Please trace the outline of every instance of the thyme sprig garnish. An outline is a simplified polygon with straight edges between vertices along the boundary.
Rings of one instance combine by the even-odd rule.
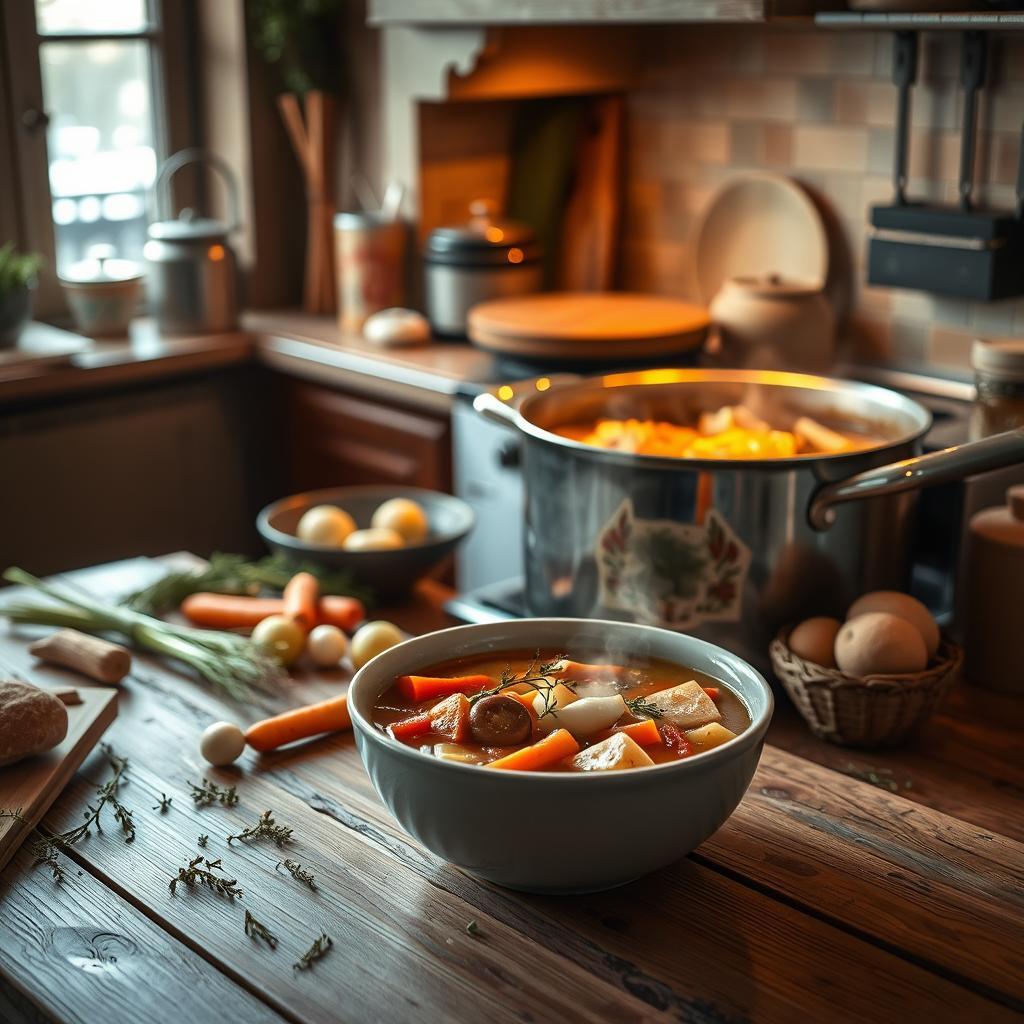
[[[316,890],[315,879],[312,873],[304,869],[301,864],[293,860],[285,859],[277,863],[274,870],[279,870],[282,866],[297,880],[305,884],[312,890]]]
[[[310,947],[294,965],[293,963],[293,969],[300,970],[307,970],[311,968],[314,962],[324,957],[333,944],[331,938],[325,933],[321,933],[321,935],[314,941]]]
[[[211,861],[200,854],[191,860],[187,867],[180,868],[168,885],[173,895],[179,882],[183,883],[192,890],[198,884],[204,885],[217,894],[233,898],[242,896],[244,891],[238,888],[236,879],[224,877],[220,859]]]
[[[52,835],[43,834],[26,847],[35,860],[35,865],[47,864],[55,882],[63,882],[65,875],[58,858],[58,852],[66,852],[94,829],[102,834],[101,814],[106,806],[113,809],[115,819],[121,826],[126,842],[131,842],[135,837],[135,828],[131,811],[118,800],[117,792],[128,764],[128,759],[116,756],[108,745],[102,743],[101,748],[115,774],[110,780],[97,788],[95,806],[91,802],[84,813],[84,821],[79,825],[65,832]],[[13,818],[27,824],[29,823],[19,808],[13,811],[7,810],[0,811],[0,818]]]
[[[269,929],[255,918],[247,908],[245,912],[244,928],[245,934],[255,940],[263,939],[271,949],[276,949],[278,942],[277,937],[270,932]]]
[[[159,810],[160,814],[165,814],[170,808],[173,798],[169,797],[164,793],[161,794],[158,804],[153,806],[151,810]]]
[[[551,673],[555,672],[566,659],[564,654],[544,662],[540,661],[539,649],[522,675],[516,675],[509,665],[502,670],[499,682],[496,686],[481,691],[467,698],[471,704],[485,697],[497,694],[516,685],[525,684],[541,695],[543,699],[543,707],[538,717],[544,717],[555,712],[556,700],[555,689],[560,682],[572,691],[576,688],[573,683],[550,679]]]
[[[275,822],[272,811],[268,810],[261,814],[257,823],[236,835],[230,835],[226,838],[229,844],[235,841],[245,841],[255,839],[267,838],[274,842],[279,848],[291,842],[294,829],[279,825]]]
[[[197,845],[201,848],[206,848],[209,840],[209,834],[201,834],[197,839]]]
[[[206,806],[216,803],[226,806],[235,806],[238,802],[238,797],[235,786],[223,788],[209,780],[204,778],[201,786],[193,783],[189,780],[188,784],[191,788],[192,798],[196,806]]]
[[[625,703],[631,714],[638,718],[648,718],[657,719],[663,717],[663,711],[659,706],[649,701],[645,696],[641,695],[633,698],[626,699]]]

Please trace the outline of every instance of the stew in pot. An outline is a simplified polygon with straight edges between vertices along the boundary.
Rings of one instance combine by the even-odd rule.
[[[732,740],[750,725],[750,714],[739,696],[721,682],[696,671],[656,659],[639,659],[626,666],[578,660],[555,652],[515,653],[457,660],[432,667],[423,674],[398,676],[373,709],[373,722],[394,739],[438,758],[500,770],[582,772],[636,768],[688,758]]]

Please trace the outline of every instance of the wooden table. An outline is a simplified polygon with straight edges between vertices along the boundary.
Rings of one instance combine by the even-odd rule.
[[[121,799],[136,813],[137,837],[126,845],[115,825],[75,846],[60,886],[22,850],[0,875],[0,1021],[175,1022],[680,1020],[689,1022],[1010,1021],[1024,1012],[1024,725],[1021,703],[967,690],[955,694],[915,747],[895,754],[859,755],[817,742],[782,708],[749,793],[727,824],[692,855],[655,875],[609,893],[571,898],[531,897],[498,889],[439,861],[401,831],[373,793],[348,734],[269,756],[246,754],[234,769],[209,769],[198,758],[196,736],[213,719],[252,721],[270,709],[335,691],[343,676],[299,677],[277,698],[240,709],[169,665],[138,656],[107,739],[130,763]],[[240,902],[167,884],[196,853],[199,834],[246,893]],[[98,750],[43,821],[46,829],[63,831],[75,824],[110,768]],[[163,571],[157,562],[141,559],[75,574],[79,583],[108,597],[130,591]],[[30,679],[68,679],[60,670],[37,668],[26,651],[27,630],[0,634],[0,670]],[[226,844],[225,838],[269,809],[296,834],[287,852],[265,843]],[[444,626],[440,589],[427,586],[395,618],[413,632]],[[187,783],[205,778],[238,788],[238,806],[195,808]],[[334,939],[331,951],[308,972],[291,966],[323,930]],[[274,951],[242,931],[245,908],[280,938]],[[315,873],[315,891],[275,867],[285,855]],[[849,776],[870,773],[897,792]],[[165,814],[157,808],[164,793],[173,799]]]

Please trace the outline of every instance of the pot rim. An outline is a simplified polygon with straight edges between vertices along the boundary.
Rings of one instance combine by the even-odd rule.
[[[524,434],[537,440],[565,448],[580,456],[644,468],[657,468],[717,471],[754,468],[787,470],[822,463],[839,463],[868,455],[878,456],[920,440],[932,426],[932,413],[921,404],[892,390],[867,383],[787,371],[723,369],[664,368],[616,373],[570,383],[561,383],[543,392],[529,395],[510,411],[509,421]],[[887,408],[918,419],[917,427],[877,446],[849,452],[805,454],[788,457],[735,459],[670,457],[623,452],[568,438],[539,426],[528,418],[529,406],[553,395],[574,389],[592,391],[639,385],[676,384],[698,385],[704,383],[761,384],[792,389],[855,395],[879,409]]]

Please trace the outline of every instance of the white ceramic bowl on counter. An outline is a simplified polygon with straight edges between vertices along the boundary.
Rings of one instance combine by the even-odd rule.
[[[377,656],[355,675],[348,695],[357,748],[376,790],[403,828],[432,852],[471,873],[507,887],[544,894],[596,891],[620,885],[667,865],[695,848],[721,826],[739,803],[755,771],[773,708],[772,692],[761,675],[740,658],[723,649],[684,634],[631,623],[576,619],[527,619],[452,628],[409,640]],[[393,740],[372,723],[372,706],[399,674],[414,673],[447,659],[553,646],[570,651],[606,648],[659,658],[704,672],[728,684],[743,700],[752,718],[748,729],[727,744],[685,760],[638,769],[602,773],[504,772],[439,759]]]

